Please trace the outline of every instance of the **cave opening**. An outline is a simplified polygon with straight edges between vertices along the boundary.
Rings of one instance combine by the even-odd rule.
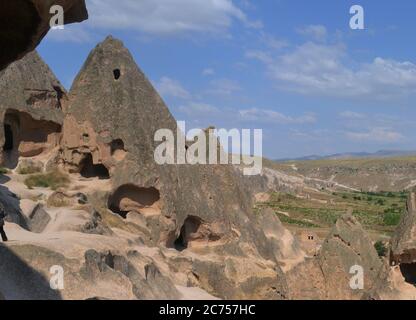
[[[400,265],[400,269],[402,274],[405,279],[406,282],[415,286],[416,286],[416,263],[401,263]]]
[[[114,69],[113,72],[114,78],[115,80],[119,80],[121,76],[121,72],[120,69]]]
[[[124,143],[122,139],[116,139],[112,141],[110,145],[111,153],[112,157],[117,161],[123,161],[126,156],[127,152],[126,152]]]
[[[87,178],[98,178],[101,180],[110,179],[110,175],[108,169],[102,164],[95,164],[94,165],[92,156],[89,152],[82,161],[80,165],[81,169],[80,173],[82,177]]]
[[[189,242],[193,240],[193,235],[197,234],[203,221],[199,218],[194,216],[189,216],[185,221],[181,229],[179,236],[174,243],[174,248],[179,251],[183,251],[187,249],[189,244]]]
[[[14,146],[14,141],[12,128],[10,124],[4,124],[4,129],[5,143],[3,147],[3,151],[9,151],[13,150]]]
[[[108,207],[112,212],[117,214],[121,216],[122,218],[126,218],[129,212],[146,213],[156,213],[160,212],[159,202],[160,200],[160,191],[153,187],[147,188],[141,187],[131,184],[127,184],[118,188],[109,198],[108,203]]]
[[[26,158],[33,157],[43,154],[45,152],[50,151],[59,144],[59,139],[61,131],[61,125],[50,121],[34,119],[30,114],[14,110],[8,110],[5,115],[3,123],[4,123],[3,131],[4,137],[3,152],[3,164],[10,169],[14,169],[17,165],[20,157]]]

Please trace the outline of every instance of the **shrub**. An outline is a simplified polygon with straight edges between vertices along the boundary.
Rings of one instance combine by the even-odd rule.
[[[384,215],[383,221],[386,226],[395,226],[399,224],[401,218],[401,214],[396,212],[394,212],[388,211],[390,212],[386,212]]]
[[[377,241],[374,246],[380,258],[381,257],[385,257],[387,253],[387,249],[383,241]]]
[[[20,169],[19,167],[18,172],[18,173],[22,175],[28,175],[32,174],[39,173],[42,171],[42,168],[37,167],[33,166],[34,167],[25,167]]]
[[[39,187],[48,188],[55,190],[61,187],[65,187],[69,184],[70,180],[68,175],[59,171],[54,171],[43,174],[39,174],[33,175],[25,179],[24,183],[25,183],[27,187],[31,189],[35,187]]]
[[[10,171],[8,169],[1,167],[0,168],[0,174],[4,174],[3,175],[8,173]]]

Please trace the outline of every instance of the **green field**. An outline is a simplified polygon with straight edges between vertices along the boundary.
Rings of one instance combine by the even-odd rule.
[[[264,203],[258,203],[255,208],[257,211],[263,208],[272,208],[284,224],[306,228],[328,228],[332,227],[336,220],[350,208],[353,210],[353,215],[358,219],[365,229],[386,234],[391,234],[399,222],[402,215],[406,207],[407,193],[402,192],[312,192],[298,196],[282,193],[273,193],[269,201]]]

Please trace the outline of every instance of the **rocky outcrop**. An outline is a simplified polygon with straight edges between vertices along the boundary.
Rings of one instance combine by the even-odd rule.
[[[112,185],[112,191],[101,205],[131,223],[134,216],[141,216],[148,231],[144,241],[150,245],[159,245],[182,252],[186,249],[201,254],[202,265],[206,265],[203,256],[215,254],[221,257],[226,253],[237,259],[248,259],[251,254],[257,259],[276,259],[276,255],[270,250],[269,240],[262,231],[251,209],[252,203],[247,191],[237,176],[234,167],[223,165],[206,166],[174,165],[157,165],[153,155],[157,144],[153,139],[157,130],[168,129],[177,134],[177,124],[160,97],[135,63],[131,55],[121,42],[110,37],[93,50],[71,88],[68,105],[64,107],[65,117],[61,145],[63,166],[71,172],[81,172],[86,158],[90,159],[92,166],[105,168]],[[211,263],[210,267],[198,267],[201,279],[215,272],[221,273],[224,267],[223,263]],[[279,280],[273,267],[269,267],[267,279],[260,286],[276,287]],[[220,297],[225,295],[218,286],[210,285],[211,293]]]
[[[379,258],[371,240],[358,222],[351,213],[347,213],[338,220],[330,233],[324,242],[320,251],[316,258],[308,259],[305,264],[300,264],[291,271],[288,276],[288,280],[291,290],[291,298],[296,299],[318,299],[341,300],[362,299],[366,293],[374,288],[383,266],[381,259]],[[364,288],[351,286],[351,281],[355,275],[359,275],[356,270],[362,271]],[[298,280],[303,278],[303,282]]]
[[[411,193],[408,198],[407,207],[397,228],[391,240],[389,260],[386,259],[385,264],[374,289],[370,291],[367,298],[372,299],[405,300],[416,300],[416,208],[416,197],[415,193]]]
[[[85,0],[14,0],[12,1],[2,1],[0,5],[0,28],[1,32],[0,43],[0,48],[7,48],[7,50],[2,50],[0,54],[0,70],[2,70],[12,62],[21,58],[28,52],[32,51],[40,42],[50,29],[50,21],[52,17],[50,10],[51,6],[56,5],[62,6],[64,10],[64,23],[67,24],[84,21],[88,16]]]
[[[177,298],[176,286],[191,288],[195,286],[216,297],[246,299],[285,299],[288,291],[284,273],[302,260],[302,253],[297,246],[295,240],[272,212],[256,216],[252,210],[253,204],[248,190],[232,165],[158,165],[154,158],[154,152],[159,143],[154,142],[155,131],[166,128],[176,134],[177,124],[164,103],[121,42],[110,37],[93,50],[75,81],[68,95],[36,53],[31,53],[2,72],[0,83],[5,93],[0,105],[4,115],[3,158],[6,166],[13,155],[13,165],[22,164],[18,168],[29,171],[26,161],[43,165],[42,171],[53,169],[65,170],[70,179],[66,187],[55,191],[22,190],[22,180],[12,176],[11,187],[17,188],[19,197],[24,197],[26,230],[15,229],[17,239],[32,239],[26,243],[48,252],[41,263],[24,249],[18,256],[41,274],[47,274],[46,266],[52,264],[65,266],[66,282],[71,286],[61,293],[65,299],[84,299],[93,297],[134,299]],[[112,285],[125,291],[105,292],[105,288]],[[80,275],[79,267],[85,256],[85,264]],[[16,211],[20,210],[20,200],[16,197]],[[41,133],[33,139],[32,128]],[[41,205],[37,206],[31,199],[39,199]],[[63,240],[59,245],[51,238]],[[16,251],[22,244],[16,244]]]
[[[396,231],[391,241],[391,252],[390,261],[392,265],[405,264],[416,264],[416,193],[411,193],[408,199],[407,204],[407,209],[400,222]]]
[[[382,263],[375,249],[371,240],[363,229],[359,222],[353,217],[351,213],[348,213],[339,219],[328,237],[324,242],[318,258],[321,269],[326,282],[328,299],[360,299],[365,291],[370,290],[374,284],[382,267]],[[355,266],[362,268],[364,279],[364,288],[360,289],[351,289],[350,282],[353,276],[358,272],[351,269]]]
[[[66,98],[65,90],[49,68],[42,60],[36,52],[32,52],[21,60],[10,65],[7,69],[0,72],[0,89],[1,93],[0,102],[0,124],[3,129],[0,132],[0,143],[3,147],[0,152],[2,165],[15,169],[19,157],[31,157],[50,151],[58,146],[61,128],[63,121],[62,104]]]

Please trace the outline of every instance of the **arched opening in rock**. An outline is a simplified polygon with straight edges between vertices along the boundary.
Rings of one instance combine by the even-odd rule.
[[[174,248],[179,251],[182,251],[188,248],[189,242],[194,240],[196,237],[203,221],[199,218],[194,216],[189,216],[185,221],[181,229],[180,234],[176,241],[174,243]]]
[[[119,80],[121,76],[121,72],[120,69],[114,69],[113,72],[114,78],[115,80]]]
[[[30,114],[14,110],[8,110],[5,115],[4,122],[4,128],[3,161],[5,166],[12,169],[16,167],[19,157],[34,157],[50,151],[58,145],[62,126],[51,121],[33,119]]]
[[[143,214],[159,214],[161,209],[160,208],[160,191],[153,187],[147,188],[139,187],[135,185],[131,184],[127,184],[120,187],[109,197],[108,204],[109,209],[113,212],[120,215],[121,217],[126,218],[129,212],[135,212]]]
[[[102,164],[95,164],[94,165],[92,156],[89,152],[89,154],[86,154],[80,165],[81,170],[80,171],[81,176],[85,178],[98,178],[103,180],[106,179],[110,179],[110,175],[108,169]]]
[[[115,139],[117,140],[113,140],[110,145],[111,150],[111,154],[115,160],[119,161],[123,160],[126,155],[125,147],[124,144],[123,140],[119,139]]]
[[[416,286],[416,263],[401,263],[400,265],[400,269],[402,274],[405,279],[406,282],[408,283]]]
[[[14,144],[13,132],[11,126],[8,124],[4,124],[4,129],[5,143],[3,149],[3,151],[9,151],[13,150]]]

